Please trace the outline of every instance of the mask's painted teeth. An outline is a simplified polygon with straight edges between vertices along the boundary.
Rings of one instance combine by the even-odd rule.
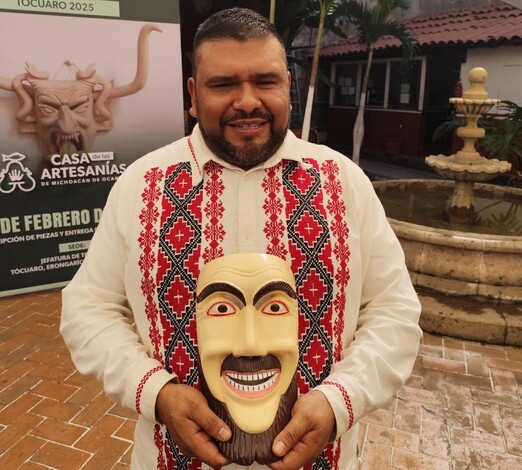
[[[261,392],[268,389],[274,385],[278,377],[278,372],[273,370],[271,371],[265,371],[258,373],[246,373],[228,372],[225,374],[225,378],[228,385],[244,393],[250,393]]]

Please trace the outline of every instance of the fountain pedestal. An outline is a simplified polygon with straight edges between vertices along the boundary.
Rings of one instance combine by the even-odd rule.
[[[466,126],[457,129],[457,135],[463,139],[464,143],[463,148],[452,156],[434,155],[426,157],[426,163],[444,177],[455,181],[455,190],[448,211],[449,220],[458,226],[474,223],[477,217],[473,203],[473,187],[475,182],[484,182],[510,170],[512,164],[496,159],[488,159],[480,155],[476,150],[476,142],[485,135],[485,130],[477,125],[478,119],[501,101],[497,99],[490,99],[484,87],[487,76],[486,70],[482,68],[473,68],[469,74],[470,88],[464,92],[462,98],[456,97],[449,100],[466,119]]]

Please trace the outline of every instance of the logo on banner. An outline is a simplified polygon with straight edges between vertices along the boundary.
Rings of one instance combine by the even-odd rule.
[[[111,181],[115,181],[118,177],[125,170],[127,165],[124,163],[116,164],[113,152],[88,152],[90,153],[56,154],[50,156],[50,167],[42,169],[41,178],[41,186],[68,185],[86,183],[95,183]]]
[[[127,165],[123,163],[116,164],[114,152],[91,152],[87,153],[66,155],[54,154],[50,160],[50,167],[43,169],[40,175],[40,186],[74,185],[78,184],[108,182],[115,181],[125,170]],[[2,154],[2,162],[7,164],[0,172],[0,193],[8,194],[18,190],[25,192],[31,192],[36,186],[36,181],[31,170],[23,162],[27,157],[17,151],[11,154]]]
[[[30,192],[35,188],[36,182],[32,175],[32,171],[30,169],[23,165],[22,161],[27,157],[20,153],[16,152],[11,154],[2,154],[2,162],[7,162],[7,166],[0,171],[0,192],[8,194],[18,189],[25,192]]]

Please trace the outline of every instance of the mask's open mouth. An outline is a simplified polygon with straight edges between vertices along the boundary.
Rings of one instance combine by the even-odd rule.
[[[271,369],[269,370],[262,370],[247,373],[227,370],[222,373],[222,378],[229,389],[237,395],[246,398],[259,398],[272,392],[276,387],[279,382],[281,375],[281,369]]]
[[[84,151],[84,147],[83,140],[79,131],[71,134],[65,134],[56,132],[52,134],[52,140],[55,152],[61,155],[65,154],[70,155],[74,153],[79,153]]]

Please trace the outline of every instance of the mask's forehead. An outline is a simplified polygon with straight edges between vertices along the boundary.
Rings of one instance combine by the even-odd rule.
[[[255,293],[261,287],[270,282],[281,281],[288,283],[291,287],[295,289],[295,283],[293,274],[289,266],[280,258],[270,255],[254,253],[228,255],[214,260],[204,266],[200,273],[196,292],[199,296],[201,290],[210,284],[219,282],[231,284],[243,292]]]
[[[71,98],[67,95],[73,94],[77,96],[80,96],[91,93],[93,85],[88,82],[77,80],[31,80],[36,93],[52,93],[64,97]]]

